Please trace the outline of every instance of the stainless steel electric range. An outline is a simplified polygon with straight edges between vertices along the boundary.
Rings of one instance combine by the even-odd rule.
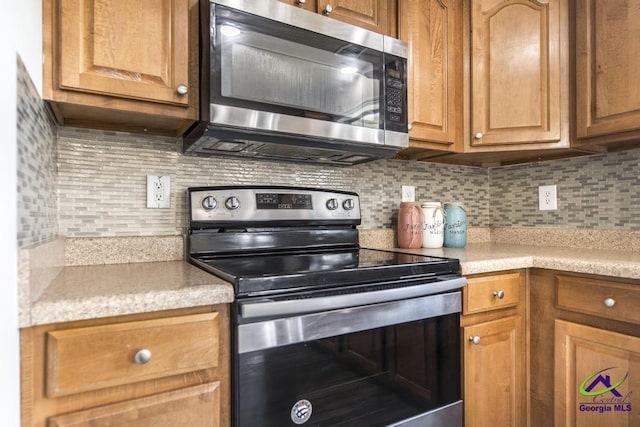
[[[399,426],[462,425],[460,334],[461,289],[467,282],[459,273],[459,260],[359,248],[357,227],[361,221],[359,197],[356,193],[308,188],[266,186],[254,187],[228,186],[189,188],[188,193],[189,221],[188,247],[190,262],[233,283],[236,297],[232,311],[232,417],[234,426]]]

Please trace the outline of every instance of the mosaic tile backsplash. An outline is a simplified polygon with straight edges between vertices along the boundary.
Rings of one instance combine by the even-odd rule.
[[[362,228],[386,228],[394,226],[401,193],[401,185],[416,185],[416,200],[463,200],[467,208],[470,227],[487,227],[489,223],[488,194],[489,170],[480,168],[432,164],[394,160],[384,160],[343,168],[273,162],[191,157],[180,154],[178,144],[174,138],[148,137],[116,132],[106,132],[62,127],[58,132],[59,214],[60,233],[67,236],[163,235],[184,233],[187,226],[185,189],[193,186],[216,185],[288,185],[326,188],[356,191],[360,196],[363,209]],[[146,174],[171,176],[171,209],[146,209]]]
[[[633,231],[640,231],[640,149],[567,159],[491,169],[489,178],[490,220],[490,227],[556,227],[580,229],[607,229]],[[539,185],[557,185],[557,211],[538,211],[538,189]]]
[[[192,186],[215,185],[250,185],[263,184],[320,187],[355,191],[360,194],[363,211],[362,228],[389,228],[395,225],[401,185],[415,185],[417,200],[463,200],[467,208],[470,227],[544,227],[640,230],[640,185],[637,168],[640,161],[640,150],[490,169],[392,160],[385,160],[344,168],[269,162],[182,156],[176,139],[61,127],[58,131],[58,194],[60,234],[72,237],[99,236],[176,235],[186,231],[185,189]],[[146,178],[147,174],[171,176],[171,209],[146,209]],[[537,186],[550,184],[558,185],[558,211],[539,211]]]
[[[45,103],[40,97],[22,61],[18,57],[17,74],[17,178],[18,247],[23,248],[55,238],[58,234],[57,176],[56,153],[56,128],[48,113]]]

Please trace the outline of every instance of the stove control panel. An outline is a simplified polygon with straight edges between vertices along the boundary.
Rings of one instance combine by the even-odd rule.
[[[294,221],[300,222],[327,221],[342,221],[346,220],[360,223],[361,216],[359,198],[356,193],[318,189],[287,187],[250,187],[231,186],[227,187],[209,187],[189,188],[188,193],[188,204],[190,208],[190,221],[205,222],[213,224],[217,222],[236,222],[240,224],[244,222],[261,222]]]

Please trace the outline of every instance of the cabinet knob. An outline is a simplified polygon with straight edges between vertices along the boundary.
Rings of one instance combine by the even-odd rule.
[[[479,345],[481,340],[479,336],[470,336],[469,339],[469,341],[475,345]]]
[[[410,122],[407,126],[407,129],[410,130],[411,130],[413,126],[412,125]]]
[[[185,95],[187,94],[189,90],[187,85],[183,84],[179,84],[176,88],[176,92],[180,95]]]
[[[296,2],[298,5],[302,5],[306,3],[306,0],[296,0]]]
[[[498,298],[499,299],[503,299],[505,294],[503,290],[495,290],[497,291],[493,291],[493,296]]]
[[[327,4],[324,9],[323,12],[324,14],[328,15],[332,13],[333,11],[333,7],[329,4]]]
[[[477,132],[474,134],[474,138],[477,139],[482,139],[483,135],[483,133],[481,132]]]
[[[616,302],[615,299],[611,298],[605,298],[603,302],[606,307],[612,307],[614,306]]]
[[[134,357],[134,362],[137,364],[144,364],[148,363],[151,359],[152,355],[151,351],[147,349],[142,349],[137,352],[136,353]]]

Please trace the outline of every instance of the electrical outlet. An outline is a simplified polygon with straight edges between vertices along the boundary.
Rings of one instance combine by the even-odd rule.
[[[403,185],[402,186],[402,196],[401,201],[404,202],[415,202],[415,186]]]
[[[557,210],[557,185],[548,185],[544,186],[538,186],[539,194],[539,210]]]
[[[147,175],[147,208],[170,208],[170,176],[163,176]]]

